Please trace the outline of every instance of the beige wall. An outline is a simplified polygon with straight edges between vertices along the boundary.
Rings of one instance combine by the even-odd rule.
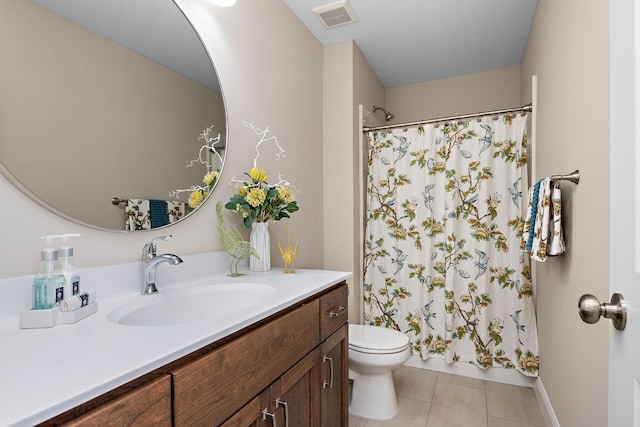
[[[364,239],[363,231],[364,225],[364,212],[366,173],[366,166],[368,159],[367,143],[366,138],[361,139],[360,127],[358,122],[360,118],[358,110],[359,105],[363,105],[363,121],[368,125],[373,125],[373,120],[366,115],[373,112],[373,106],[384,105],[385,88],[373,71],[358,47],[354,45],[354,53],[353,57],[354,65],[354,125],[353,130],[354,152],[354,183],[353,191],[354,213],[354,278],[353,307],[350,307],[352,313],[351,320],[361,322],[362,310],[361,306],[363,285],[362,278],[362,262]]]
[[[323,182],[326,202],[323,207],[324,222],[325,264],[329,269],[349,269],[354,264],[352,239],[345,239],[345,236],[353,236],[354,207],[353,202],[353,138],[352,134],[353,124],[353,63],[352,59],[353,43],[349,41],[324,47],[324,123],[323,160],[325,164]]]
[[[123,230],[124,208],[111,205],[111,197],[169,199],[171,191],[199,185],[206,170],[204,166],[186,167],[197,156],[200,145],[197,138],[203,129],[213,124],[220,133],[225,131],[224,108],[220,94],[200,84],[30,2],[10,0],[0,3],[0,50],[5,56],[0,85],[0,160],[30,190],[67,215],[101,227]],[[186,202],[189,193],[181,199]]]
[[[424,82],[410,85],[388,88],[385,93],[385,108],[394,114],[395,118],[388,123],[400,123],[465,114],[473,113],[520,106],[520,67],[516,66],[461,76]]]
[[[354,178],[353,133],[354,120],[353,105],[353,43],[349,41],[324,47],[323,73],[324,77],[324,94],[323,113],[324,117],[323,146],[323,182],[325,193],[323,209],[324,243],[324,251],[325,269],[352,271],[355,264],[354,253],[354,232],[353,221],[355,217],[353,193]],[[354,315],[354,294],[358,294],[352,278],[349,282],[349,302],[350,320]]]
[[[578,299],[583,293],[592,293],[602,300],[608,299],[609,206],[609,39],[608,2],[572,0],[560,1],[540,0],[522,65],[523,100],[529,100],[531,75],[538,75],[537,178],[580,169],[581,180],[579,185],[563,183],[563,219],[568,250],[563,256],[536,265],[537,281],[537,308],[540,343],[540,376],[560,424],[564,427],[599,427],[607,424],[607,378],[609,321],[591,325],[582,323],[576,311]]]
[[[384,98],[384,88],[358,48],[351,40],[324,47],[324,172],[323,179],[325,191],[324,220],[325,269],[352,271],[355,275],[349,282],[350,288],[349,302],[350,321],[359,323],[362,281],[361,260],[363,239],[361,233],[362,222],[361,209],[362,170],[360,156],[364,153],[359,144],[358,105],[370,106],[377,103],[382,105]]]
[[[280,0],[262,0],[258,2],[239,2],[234,8],[218,8],[209,3],[195,0],[176,0],[196,27],[216,65],[229,113],[229,156],[221,178],[222,182],[210,201],[185,222],[173,226],[167,230],[127,234],[104,232],[81,226],[51,214],[16,190],[4,177],[0,177],[0,210],[2,217],[0,255],[0,278],[34,274],[42,245],[40,235],[55,233],[82,233],[83,237],[74,242],[78,266],[86,267],[138,261],[143,244],[154,237],[170,232],[174,239],[160,245],[159,250],[183,255],[221,249],[216,231],[215,201],[227,201],[235,189],[226,183],[234,176],[250,169],[254,157],[256,138],[241,122],[247,120],[262,128],[268,126],[286,150],[287,157],[277,162],[269,158],[266,150],[260,161],[273,177],[280,173],[302,190],[298,195],[300,209],[289,221],[292,241],[301,243],[296,267],[321,268],[324,260],[322,223],[323,195],[322,174],[322,46]],[[286,242],[285,221],[272,224],[272,260],[275,265],[282,265],[276,242]],[[239,220],[228,211],[227,218],[239,226]]]

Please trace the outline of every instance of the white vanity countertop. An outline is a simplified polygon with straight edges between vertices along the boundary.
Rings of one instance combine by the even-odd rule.
[[[222,272],[217,274],[201,274],[206,268],[195,264],[221,255],[184,257],[184,273],[188,264],[192,266],[187,276],[197,273],[196,277],[179,279],[172,266],[160,265],[157,281],[159,291],[194,285],[230,283],[256,283],[274,287],[277,291],[265,297],[258,307],[231,315],[224,320],[214,319],[164,326],[130,326],[116,324],[108,319],[108,313],[129,301],[147,297],[139,295],[139,279],[129,281],[110,276],[108,282],[113,283],[109,290],[101,283],[92,288],[86,277],[101,276],[104,280],[105,270],[83,273],[81,284],[84,290],[93,290],[97,293],[98,312],[74,324],[64,324],[44,329],[19,329],[19,308],[15,314],[0,319],[0,425],[33,425],[46,420],[203,347],[350,277],[352,273],[332,271],[296,269],[297,274],[283,274],[282,269],[261,273],[243,271],[246,275],[236,278],[227,277],[228,258],[224,258],[224,267],[211,270]],[[138,267],[132,264],[117,271],[135,271]]]

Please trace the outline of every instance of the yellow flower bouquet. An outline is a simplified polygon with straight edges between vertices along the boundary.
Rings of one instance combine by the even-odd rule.
[[[234,194],[225,205],[226,208],[243,216],[243,223],[246,228],[251,229],[253,222],[258,222],[277,221],[283,218],[290,218],[289,214],[298,210],[299,208],[295,199],[295,190],[290,186],[288,182],[282,180],[277,184],[268,184],[268,176],[266,171],[257,167],[253,167],[249,173],[244,174],[250,179],[243,182],[239,189],[238,193]]]
[[[206,198],[209,192],[212,187],[216,182],[219,176],[219,172],[214,170],[205,174],[203,178],[203,182],[207,187],[197,186],[190,194],[188,201],[188,206],[193,209],[197,208]]]

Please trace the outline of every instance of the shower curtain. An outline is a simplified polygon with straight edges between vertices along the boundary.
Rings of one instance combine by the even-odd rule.
[[[450,122],[368,133],[368,164],[364,270],[364,323],[395,329],[409,335],[412,352],[424,359],[439,357],[448,362],[468,362],[483,368],[498,366],[517,370],[528,376],[538,376],[538,342],[529,260],[520,250],[526,190],[526,116],[506,115],[499,118],[483,117],[476,120]]]

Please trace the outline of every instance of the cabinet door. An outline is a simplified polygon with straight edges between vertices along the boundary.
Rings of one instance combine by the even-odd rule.
[[[221,425],[221,427],[269,427],[273,425],[273,420],[270,418],[275,417],[275,415],[268,406],[269,405],[270,395],[269,390],[268,390],[253,399]]]
[[[319,380],[318,355],[317,348],[306,356],[283,375],[261,394],[253,399],[220,426],[225,427],[310,427],[319,426],[320,393],[317,385]]]
[[[328,427],[348,426],[348,399],[347,395],[348,389],[348,324],[345,324],[320,345],[320,361],[322,365],[321,374],[321,426]]]
[[[320,395],[318,385],[319,380],[318,357],[318,349],[310,353],[288,371],[271,387],[272,401],[272,406],[277,417],[277,426],[288,427],[296,427],[301,426],[310,427],[319,426],[320,406]]]

